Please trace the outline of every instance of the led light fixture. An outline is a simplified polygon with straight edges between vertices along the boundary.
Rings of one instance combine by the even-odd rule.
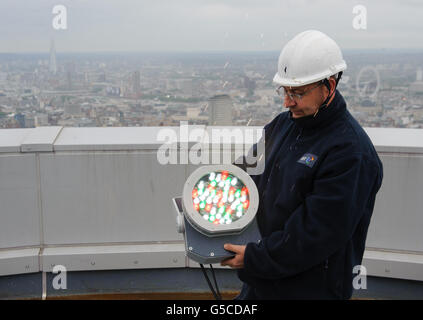
[[[192,173],[186,181],[183,191],[183,204],[185,216],[195,229],[204,234],[211,237],[229,234],[236,234],[242,232],[254,219],[258,206],[258,194],[256,186],[250,177],[246,172],[235,166],[221,165],[207,166],[201,167]]]
[[[189,176],[184,186],[182,198],[173,198],[177,216],[177,224],[178,232],[184,233],[187,255],[192,259],[200,263],[210,263],[217,262],[234,255],[223,249],[224,243],[245,244],[252,241],[256,242],[260,240],[260,235],[255,217],[258,208],[259,200],[258,192],[255,183],[245,171],[233,165],[212,165],[200,167]]]

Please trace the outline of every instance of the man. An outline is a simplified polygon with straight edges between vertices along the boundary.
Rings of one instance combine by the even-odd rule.
[[[262,238],[262,242],[243,245],[226,244],[224,248],[235,253],[234,257],[221,263],[238,269],[238,276],[245,283],[238,299],[349,299],[352,294],[353,268],[362,262],[368,228],[373,210],[376,196],[382,181],[382,165],[373,145],[363,129],[346,109],[346,103],[336,87],[346,65],[338,45],[325,34],[312,30],[299,34],[286,44],[279,57],[278,71],[273,80],[278,86],[278,92],[284,95],[284,106],[290,110],[280,114],[265,127],[265,169],[263,173],[252,177],[258,187],[260,198],[257,219]]]

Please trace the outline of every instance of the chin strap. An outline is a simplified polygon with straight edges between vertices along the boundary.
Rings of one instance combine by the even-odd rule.
[[[318,108],[313,116],[313,117],[317,117],[316,116],[320,110],[327,107],[330,100],[335,93],[337,86],[342,76],[343,72],[341,70],[337,75],[335,87],[332,93],[328,95],[328,96],[319,108]],[[328,79],[326,79],[322,80],[323,83],[327,88],[329,92],[331,91],[330,84]]]

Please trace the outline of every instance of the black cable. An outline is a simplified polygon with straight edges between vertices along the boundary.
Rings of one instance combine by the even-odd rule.
[[[213,268],[211,263],[210,265],[210,269],[211,267],[212,274],[214,281],[216,291],[217,295],[220,298],[217,300],[222,300],[221,294],[220,294],[217,282],[215,275],[214,269]]]
[[[204,267],[203,264],[200,263],[201,268],[205,278],[206,278],[207,283],[213,295],[216,300],[221,300],[221,297],[219,292],[219,296],[216,292],[211,283]]]
[[[219,299],[216,292],[215,291],[211,283],[204,267],[203,264],[200,264],[202,271],[209,287],[213,295],[216,300],[220,300]]]

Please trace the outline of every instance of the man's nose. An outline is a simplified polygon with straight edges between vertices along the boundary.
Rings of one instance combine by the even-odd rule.
[[[284,100],[284,106],[287,108],[292,107],[296,105],[296,102],[287,95],[285,95]]]

